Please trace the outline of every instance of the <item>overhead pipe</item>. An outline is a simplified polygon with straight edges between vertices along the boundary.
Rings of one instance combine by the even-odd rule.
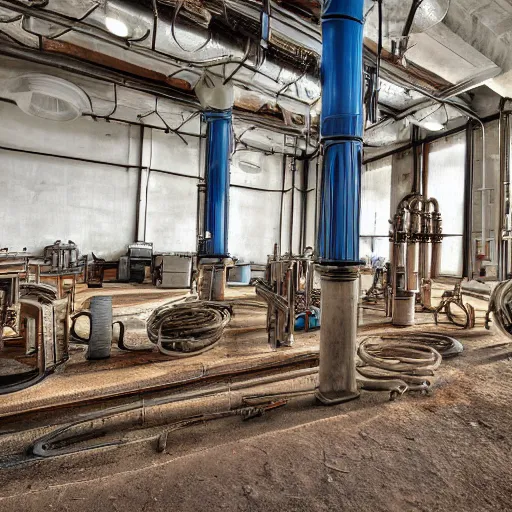
[[[486,169],[486,143],[485,124],[479,119],[476,121],[481,125],[482,133],[482,185],[480,189],[481,195],[481,225],[482,223],[481,234],[482,249],[481,255],[489,256],[486,250],[486,244],[488,237],[487,214],[487,209],[488,205],[487,194],[488,189],[486,185],[486,180],[487,176]]]
[[[210,50],[222,50],[222,54],[211,58],[199,58],[202,52],[186,52],[175,40],[165,40],[169,46],[159,49],[158,45],[146,47],[141,41],[115,36],[106,29],[99,13],[92,13],[91,21],[87,18],[72,20],[49,8],[33,9],[18,0],[10,2],[0,0],[0,6],[28,17],[29,16],[48,23],[52,23],[69,33],[83,34],[101,44],[119,48],[134,54],[166,64],[184,67],[180,70],[176,70],[178,74],[183,71],[197,75],[198,80],[204,70],[209,70],[212,74],[219,73],[217,67],[225,71],[225,66],[232,64],[247,72],[245,79],[234,77],[243,87],[266,95],[270,92],[261,84],[269,80],[274,84],[275,90],[268,96],[275,98],[277,91],[282,85],[274,75],[280,76],[283,70],[290,71],[296,78],[307,82],[304,87],[317,85],[313,75],[301,73],[296,67],[288,68],[280,61],[266,58],[264,62],[259,65],[250,64],[244,56],[244,50],[227,37],[221,36],[212,43]],[[129,10],[123,11],[128,15],[127,22],[136,20],[147,29],[146,35],[149,35],[154,26],[154,9],[145,9],[132,5]],[[294,96],[281,92],[279,96],[295,103],[299,112],[311,106],[309,99],[303,98],[301,94]],[[170,31],[174,25],[174,21],[161,18],[158,23]],[[108,1],[112,9],[122,11],[123,3],[114,1]],[[47,40],[52,41],[56,36],[49,36]],[[45,37],[45,33],[35,35]],[[71,37],[71,44],[75,43]],[[251,73],[252,79],[247,76]]]
[[[324,153],[323,163],[318,246],[322,293],[319,385],[316,396],[321,402],[328,405],[344,402],[358,397],[355,363],[358,293],[359,236],[360,182],[363,136],[363,20],[364,0],[332,0],[323,4],[322,20],[323,48],[321,69],[322,93],[321,135]]]
[[[463,272],[462,277],[471,280],[473,277],[473,260],[474,256],[472,240],[473,236],[473,183],[474,175],[473,171],[474,165],[474,137],[473,122],[469,120],[465,129],[465,174],[464,197],[464,225],[463,248]]]
[[[70,73],[109,83],[145,94],[149,94],[168,99],[181,105],[197,109],[200,105],[198,101],[192,97],[188,98],[177,94],[174,90],[154,84],[149,84],[132,77],[128,77],[120,72],[115,72],[84,62],[71,59],[63,55],[42,53],[31,49],[17,48],[4,43],[0,48],[0,54],[10,58],[14,58],[41,65],[56,67]],[[237,120],[249,122],[262,128],[285,134],[300,136],[302,132],[301,129],[285,125],[276,119],[266,119],[256,114],[240,110],[234,107],[234,115]],[[111,121],[149,128],[163,131],[167,131],[166,126],[158,126],[146,123],[141,123],[127,120],[116,117],[108,116]],[[200,137],[196,134],[180,130],[180,134],[193,137]],[[83,116],[100,118],[101,116],[84,112]],[[0,97],[0,101],[11,102],[13,101]]]

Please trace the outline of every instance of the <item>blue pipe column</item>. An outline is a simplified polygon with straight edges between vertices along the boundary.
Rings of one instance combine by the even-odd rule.
[[[333,404],[342,402],[358,397],[355,361],[358,297],[360,180],[363,127],[363,16],[364,0],[325,0],[322,16],[323,49],[321,70],[322,84],[322,102],[321,135],[324,152],[319,226],[318,233],[318,260],[322,283],[320,357],[318,399],[325,404]]]
[[[228,257],[228,230],[229,208],[230,166],[231,143],[232,137],[232,109],[223,111],[207,111],[203,113],[203,118],[207,125],[206,171],[205,228],[205,232],[209,233],[209,237],[205,237],[204,248],[205,255],[212,257],[223,258]]]

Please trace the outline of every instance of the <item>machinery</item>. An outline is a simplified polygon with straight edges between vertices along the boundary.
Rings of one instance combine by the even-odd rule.
[[[143,283],[145,279],[145,275],[146,267],[150,267],[152,263],[153,253],[153,244],[146,242],[137,242],[128,246],[129,270],[130,275],[129,280],[133,282]]]
[[[146,276],[146,267],[151,267],[153,258],[153,244],[151,243],[141,241],[128,245],[128,254],[120,258],[118,270],[118,280],[122,282],[130,282],[143,283]]]
[[[437,326],[438,322],[439,313],[445,313],[451,323],[459,327],[466,328],[471,328],[475,326],[475,311],[473,306],[468,303],[464,304],[462,294],[461,283],[457,283],[453,291],[449,290],[443,293],[440,304],[434,309],[434,319]]]
[[[415,308],[418,293],[420,303],[427,309],[431,310],[431,280],[439,275],[442,237],[442,221],[437,200],[433,198],[428,199],[419,194],[411,193],[404,197],[399,204],[391,224],[390,241],[392,245],[391,272],[391,280],[388,284],[386,296],[386,315],[391,316],[394,325],[405,326],[414,324]]]
[[[507,280],[499,283],[495,286],[491,293],[489,301],[488,310],[486,314],[485,323],[486,329],[490,329],[491,317],[499,331],[508,337],[512,337],[512,280]]]
[[[49,285],[22,281],[23,269],[16,271],[11,268],[5,271],[0,268],[0,394],[16,391],[34,384],[68,359],[69,327],[69,320],[72,292],[68,293],[66,297],[59,299],[57,289]]]
[[[5,328],[8,328],[15,332],[19,332],[19,273],[12,273],[0,274],[0,350],[3,350],[4,346],[4,332]]]
[[[286,255],[282,257],[278,255],[277,243],[274,248],[274,254],[268,258],[265,280],[258,280],[256,284],[256,293],[268,303],[267,324],[268,340],[270,345],[274,350],[281,346],[289,346],[293,344],[295,330],[301,328],[307,330],[320,326],[320,294],[318,289],[314,289],[314,265],[310,255],[301,257],[297,257]]]
[[[370,303],[375,303],[380,299],[385,298],[388,282],[390,282],[391,266],[389,262],[385,263],[382,258],[379,258],[372,263],[372,272],[373,276],[372,283],[366,294],[363,298],[363,302]]]
[[[152,272],[152,280],[154,285],[160,288],[182,288],[180,289],[190,288],[192,277],[192,271],[193,255],[189,254],[164,254],[160,255],[155,255],[153,259]]]
[[[80,273],[85,265],[86,258],[80,256],[79,250],[75,243],[70,240],[66,243],[62,242],[61,240],[57,240],[54,244],[45,247],[43,253],[43,258],[50,266],[50,272],[55,273],[64,273],[75,272]]]

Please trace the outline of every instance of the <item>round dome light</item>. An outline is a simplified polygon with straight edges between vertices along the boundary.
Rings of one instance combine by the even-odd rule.
[[[107,16],[105,19],[105,25],[108,31],[117,36],[123,38],[127,38],[129,34],[129,30],[127,25],[119,19],[113,17]]]
[[[92,111],[90,100],[86,93],[79,87],[68,81],[54,76],[34,73],[24,75],[8,80],[6,84],[4,95],[15,101],[20,109],[27,114],[54,121],[70,121],[79,117],[85,112]]]

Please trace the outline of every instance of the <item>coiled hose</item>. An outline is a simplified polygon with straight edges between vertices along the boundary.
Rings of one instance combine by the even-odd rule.
[[[204,352],[213,348],[221,339],[224,329],[231,319],[233,311],[230,305],[204,301],[198,301],[190,303],[167,304],[155,309],[147,321],[147,333],[150,341],[158,346],[161,353],[175,357],[190,357]]]
[[[360,381],[360,385],[363,389],[386,390],[390,391],[392,398],[409,391],[429,392],[431,390],[434,371],[438,369],[443,358],[453,357],[463,352],[463,345],[457,340],[447,335],[428,333],[411,333],[404,336],[370,336],[363,338],[358,349],[358,355],[361,361],[357,369],[359,374],[367,380]]]
[[[489,301],[488,310],[486,314],[485,327],[489,330],[490,318],[491,313],[498,329],[509,338],[512,333],[512,280],[507,280],[496,285],[491,294]]]

